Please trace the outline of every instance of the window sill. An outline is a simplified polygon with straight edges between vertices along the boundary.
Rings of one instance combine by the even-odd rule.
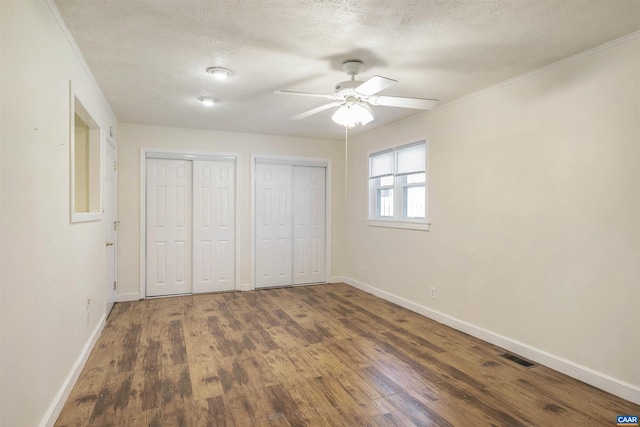
[[[430,223],[422,222],[405,222],[401,221],[379,220],[375,220],[369,219],[365,221],[366,226],[379,227],[392,228],[425,231],[430,231]]]
[[[101,212],[84,212],[80,213],[71,213],[71,223],[78,223],[83,222],[98,221],[102,220],[103,216]]]

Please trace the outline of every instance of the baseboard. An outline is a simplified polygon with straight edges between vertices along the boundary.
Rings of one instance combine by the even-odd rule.
[[[141,297],[139,293],[129,293],[127,294],[118,294],[116,298],[116,302],[124,302],[137,301],[145,298]],[[252,283],[248,283],[238,285],[236,290],[241,291],[249,291],[255,289]]]
[[[53,401],[39,425],[42,427],[52,427],[55,423],[81,372],[106,323],[106,316],[103,315],[83,349]]]
[[[141,297],[139,293],[129,293],[127,294],[118,294],[116,298],[116,302],[124,302],[137,301],[141,299],[143,299],[143,297]]]
[[[391,302],[436,321],[500,347],[574,378],[634,403],[640,404],[640,388],[602,373],[512,339],[437,311],[348,277],[340,277],[342,282]]]

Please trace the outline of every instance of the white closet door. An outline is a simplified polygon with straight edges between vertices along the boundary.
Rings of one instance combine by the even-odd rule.
[[[191,162],[181,160],[147,159],[147,233],[146,292],[147,296],[171,295],[192,292],[191,279],[191,209],[192,205],[191,182]]]
[[[193,239],[194,243],[193,252],[193,293],[235,290],[235,264],[234,260],[235,248],[234,241],[235,219],[235,164],[230,162],[208,161],[193,161]]]
[[[325,167],[313,167],[293,166],[293,284],[303,284],[325,282]]]
[[[292,284],[292,219],[291,186],[292,166],[288,165],[264,164],[257,163],[256,168],[256,219],[256,236],[255,240],[256,250],[256,287],[260,288]]]

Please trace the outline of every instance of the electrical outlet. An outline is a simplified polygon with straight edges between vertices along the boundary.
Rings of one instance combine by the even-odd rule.
[[[86,305],[86,311],[89,311],[90,306],[91,302],[90,298],[87,298]]]
[[[435,299],[436,297],[436,288],[434,287],[430,287],[430,298]]]
[[[359,266],[359,274],[362,275],[364,274],[364,268],[363,266]]]

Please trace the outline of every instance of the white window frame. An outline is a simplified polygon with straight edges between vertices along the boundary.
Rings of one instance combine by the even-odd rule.
[[[367,179],[369,188],[368,197],[368,216],[365,222],[368,226],[407,229],[429,231],[430,227],[429,216],[429,140],[425,137],[417,138],[401,144],[385,147],[369,152],[368,158],[369,162]],[[425,218],[405,218],[403,202],[404,194],[406,188],[416,186],[420,186],[423,184],[408,184],[402,179],[404,175],[396,173],[397,156],[397,152],[405,148],[422,143],[425,144],[426,157],[425,162],[425,180],[424,184],[425,192]],[[387,175],[393,177],[393,186],[381,186],[376,183],[382,177],[371,178],[371,160],[372,156],[380,155],[386,152],[393,152],[393,171]],[[377,207],[377,191],[381,189],[393,189],[393,216],[387,217],[376,217]]]

